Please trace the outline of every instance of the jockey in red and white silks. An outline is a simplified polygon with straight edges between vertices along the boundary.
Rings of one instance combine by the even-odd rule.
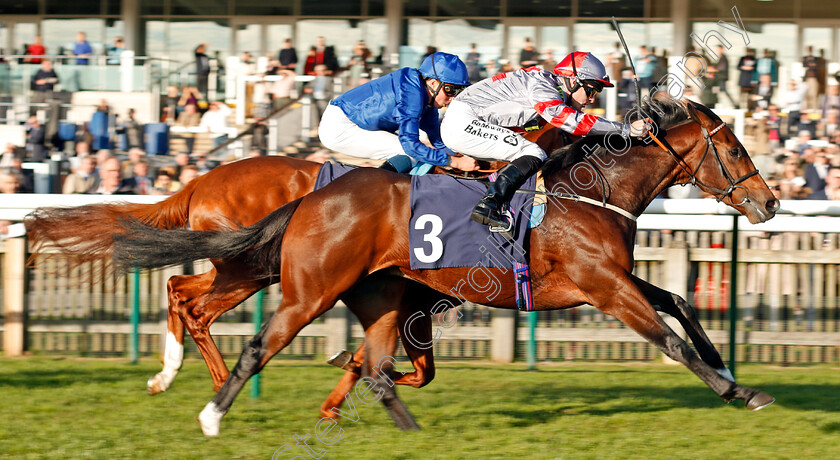
[[[480,223],[496,226],[506,226],[507,222],[500,212],[502,206],[527,177],[535,172],[546,158],[546,153],[536,144],[525,139],[505,127],[523,126],[541,117],[549,123],[572,135],[581,136],[592,134],[604,135],[615,131],[640,133],[644,122],[637,122],[632,126],[581,112],[584,107],[591,102],[604,87],[613,87],[602,63],[590,53],[574,52],[563,59],[555,68],[553,73],[534,67],[501,74],[483,80],[467,88],[450,104],[441,126],[441,135],[444,143],[457,152],[477,158],[512,162],[499,171],[499,176],[473,211],[472,218]]]

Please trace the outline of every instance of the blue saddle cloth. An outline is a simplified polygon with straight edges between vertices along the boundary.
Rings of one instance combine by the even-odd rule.
[[[324,187],[328,184],[342,175],[356,168],[351,166],[340,163],[334,163],[328,161],[323,164],[316,179],[314,190],[318,190]],[[419,163],[413,167],[410,173],[412,175],[422,176],[432,171],[433,165],[425,163]]]
[[[530,218],[532,214],[533,194],[515,194],[510,203],[510,209],[514,218],[514,224],[510,232],[511,240],[505,235],[490,232],[488,227],[470,220],[470,213],[486,191],[487,186],[484,182],[473,180],[462,180],[446,175],[413,175],[411,179],[411,215],[409,226],[410,263],[412,269],[430,269],[483,266],[509,269],[514,263],[527,264],[527,255]],[[325,162],[320,170],[315,185],[315,190],[322,188],[338,177],[356,168],[339,163]],[[537,179],[532,176],[521,188],[533,190]]]
[[[356,168],[351,166],[340,163],[334,163],[329,161],[324,163],[317,176],[314,188],[314,190],[318,190],[324,187],[337,178]]]
[[[473,180],[461,180],[445,175],[411,176],[411,218],[409,224],[410,265],[412,269],[430,269],[483,266],[509,269],[515,263],[527,264],[528,235],[533,194],[515,194],[509,205],[514,218],[510,239],[501,234],[489,232],[489,227],[472,221],[470,215],[473,208],[486,192],[486,183]],[[533,190],[537,179],[531,176],[522,187]]]

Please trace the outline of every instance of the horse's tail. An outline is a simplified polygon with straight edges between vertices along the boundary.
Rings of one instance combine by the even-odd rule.
[[[120,274],[134,268],[150,269],[186,263],[202,259],[224,259],[237,258],[254,269],[253,273],[271,276],[279,266],[280,250],[283,236],[294,213],[303,198],[300,198],[287,204],[271,213],[255,224],[235,231],[195,231],[183,229],[163,230],[144,223],[136,219],[125,220],[121,223],[122,231],[114,236],[113,262],[115,270]]]
[[[113,248],[115,235],[122,231],[120,223],[129,218],[157,228],[166,229],[182,228],[187,226],[189,215],[189,204],[194,191],[205,176],[199,176],[190,182],[180,191],[163,201],[155,204],[103,203],[72,207],[46,207],[37,209],[25,217],[24,221],[33,250],[29,262],[34,263],[39,256],[63,256],[69,259],[71,266],[76,266],[86,262],[109,259]]]

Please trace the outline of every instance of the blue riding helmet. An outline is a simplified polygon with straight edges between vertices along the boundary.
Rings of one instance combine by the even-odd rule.
[[[470,83],[466,66],[457,56],[451,54],[440,52],[436,52],[426,57],[421,65],[419,70],[422,75],[427,78],[433,78],[445,83],[461,86],[468,86]]]

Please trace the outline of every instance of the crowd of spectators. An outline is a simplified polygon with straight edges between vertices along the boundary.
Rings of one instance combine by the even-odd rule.
[[[60,192],[66,194],[153,194],[163,195],[175,193],[197,176],[207,172],[219,163],[207,159],[206,152],[179,152],[166,156],[155,156],[155,161],[149,161],[144,150],[144,121],[138,119],[135,109],[128,109],[125,117],[118,119],[106,100],[101,100],[90,122],[76,126],[73,138],[64,143],[55,132],[50,133],[38,117],[44,114],[33,114],[23,125],[26,132],[26,142],[22,146],[6,141],[0,160],[0,185],[3,193],[32,193],[36,191],[33,168],[23,168],[23,162],[36,163],[58,160],[64,165],[61,180]],[[203,114],[198,108],[200,95],[195,87],[186,87],[183,95],[174,93],[173,113],[181,112],[175,125],[191,126],[211,136],[226,136],[227,120],[230,109],[219,101],[210,102]],[[99,116],[113,119],[114,129],[104,134],[91,132],[90,125]],[[48,65],[49,61],[43,60],[40,65]]]
[[[779,79],[779,64],[772,50],[763,50],[761,58],[755,58],[756,51],[749,48],[737,63],[738,83],[741,92],[739,101],[751,114],[752,135],[754,142],[750,154],[771,188],[781,199],[805,199],[840,200],[840,146],[840,131],[837,126],[840,115],[840,74],[829,76],[823,49],[816,56],[812,47],[808,47],[802,62],[802,75],[783,81]],[[719,73],[710,77],[713,81],[723,78]],[[717,100],[709,100],[710,105],[714,106]]]
[[[689,82],[685,96],[709,106],[744,108],[750,116],[747,135],[752,157],[773,190],[783,199],[840,199],[840,75],[828,75],[824,51],[808,47],[801,62],[802,74],[780,82],[779,63],[773,50],[746,49],[737,60],[726,57],[734,51],[717,47],[714,54],[690,49],[705,58],[708,65],[701,70],[699,62],[686,62],[689,71],[702,76],[701,83]],[[97,139],[86,124],[79,126],[70,147],[64,149],[49,126],[36,116],[36,106],[25,124],[27,133],[25,146],[7,146],[0,167],[10,178],[7,183],[19,182],[18,192],[33,191],[19,167],[21,161],[45,161],[58,150],[71,152],[72,173],[64,179],[64,193],[171,193],[209,168],[205,152],[195,150],[195,134],[207,132],[217,146],[226,140],[231,108],[219,101],[208,100],[208,80],[213,66],[206,42],[195,46],[194,85],[170,86],[162,97],[160,119],[169,125],[174,135],[185,138],[185,152],[174,155],[172,167],[154,168],[140,153],[144,147],[143,120],[138,120],[133,109],[115,125],[122,141],[110,143],[105,149],[94,145]],[[287,39],[259,70],[252,54],[243,52],[238,71],[248,77],[248,119],[259,121],[291,99],[295,90],[309,96],[313,102],[313,127],[333,95],[334,81],[339,75],[352,87],[375,77],[375,66],[382,63],[382,52],[375,57],[364,41],[356,42],[346,66],[340,66],[335,47],[319,36],[305,55],[299,56],[291,39]],[[516,62],[500,58],[484,60],[473,42],[464,60],[472,81],[523,67],[540,66],[551,70],[559,57],[550,50],[538,51],[529,37],[525,39]],[[26,62],[41,66],[31,80],[32,102],[48,103],[61,82],[49,59],[37,57],[49,54],[38,36],[28,45]],[[644,95],[658,91],[657,83],[668,73],[668,52],[643,45],[632,57]],[[617,87],[619,109],[623,111],[635,105],[634,78],[623,49],[617,42],[614,51],[602,57]],[[77,65],[87,65],[94,51],[83,32],[79,32],[72,50]],[[106,49],[107,64],[117,64],[125,44],[119,36]],[[99,153],[113,151],[117,144],[131,158],[115,170],[112,159]],[[265,126],[258,126],[254,133],[253,145],[257,151],[265,152]],[[298,71],[313,78],[301,87],[295,80]],[[323,152],[311,158],[322,160]],[[437,51],[429,46],[426,55]]]

